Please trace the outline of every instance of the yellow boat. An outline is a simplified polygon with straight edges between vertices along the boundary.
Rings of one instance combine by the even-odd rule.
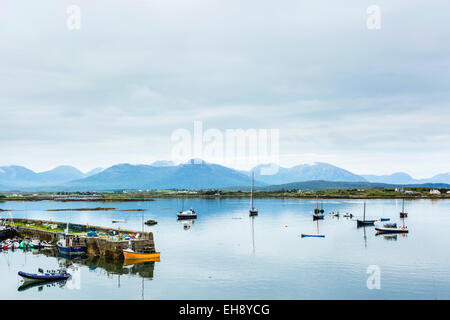
[[[135,252],[134,250],[130,249],[124,249],[123,251],[124,259],[127,260],[143,260],[158,259],[159,262],[160,256],[160,252],[152,252],[154,253],[148,252]],[[155,261],[157,260],[152,260]]]

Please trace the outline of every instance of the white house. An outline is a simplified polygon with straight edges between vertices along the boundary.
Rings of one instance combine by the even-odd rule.
[[[441,193],[439,190],[435,189],[431,190],[430,189],[430,194],[433,195],[440,195]]]

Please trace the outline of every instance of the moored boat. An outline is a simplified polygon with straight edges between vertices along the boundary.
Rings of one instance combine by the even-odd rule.
[[[69,234],[69,225],[68,223],[64,234],[59,234],[59,239],[57,243],[57,247],[60,253],[67,255],[82,255],[86,254],[87,250],[87,249],[86,245],[82,243],[80,238],[72,234]]]
[[[254,172],[252,172],[251,190],[250,205],[249,214],[250,216],[254,216],[258,215],[258,211],[255,207],[254,209],[253,200],[253,196],[254,178]]]
[[[404,205],[404,200],[403,198],[402,207],[402,211],[400,213],[400,218],[405,218],[409,215],[407,214],[409,213],[405,212]]]
[[[372,225],[374,225],[374,223],[378,220],[366,220],[365,217],[366,205],[364,201],[364,203],[363,220],[357,219],[357,227]]]
[[[405,227],[392,228],[392,227],[387,228],[383,227],[376,227],[375,230],[379,233],[407,233],[409,232],[407,228]]]
[[[48,270],[44,273],[42,269],[39,269],[38,273],[29,273],[21,271],[18,272],[18,275],[22,277],[25,281],[35,281],[40,282],[51,281],[66,280],[70,278],[71,276],[65,269],[55,270]]]
[[[123,250],[124,259],[127,260],[144,260],[149,261],[147,260],[159,261],[160,257],[160,252],[156,252],[153,250],[134,250],[130,248]]]
[[[315,210],[314,209],[313,220],[315,220],[324,219],[324,215],[322,214],[324,210],[323,209],[319,209],[318,203],[318,199],[317,198],[317,202]]]

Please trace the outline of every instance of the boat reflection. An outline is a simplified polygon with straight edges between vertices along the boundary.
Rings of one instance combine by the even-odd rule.
[[[177,222],[182,224],[183,225],[183,229],[185,230],[189,230],[193,224],[194,224],[196,220],[194,219],[177,219]]]
[[[42,283],[44,282],[24,282],[17,290],[21,292],[24,291],[37,287],[39,292],[43,291],[44,287],[50,288],[53,287],[63,288],[66,285],[67,281],[65,280],[62,281],[60,280],[56,281],[53,281],[49,282],[49,281]]]
[[[58,252],[58,250],[46,250],[39,253],[41,254],[58,259],[59,265],[67,267],[82,266],[86,266],[91,271],[99,271],[104,272],[108,275],[134,275],[146,278],[152,279],[154,275],[154,269],[155,263],[160,259],[112,260],[105,257],[95,256],[84,256],[84,258],[70,259],[66,256],[61,256]]]

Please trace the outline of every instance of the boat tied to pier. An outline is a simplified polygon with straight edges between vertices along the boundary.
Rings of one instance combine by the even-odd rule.
[[[69,234],[69,223],[67,223],[67,227],[66,228],[65,233],[59,235],[59,239],[57,243],[57,247],[59,251],[63,254],[68,255],[82,255],[86,254],[87,250],[87,246],[82,243],[80,238],[78,236],[71,234]]]

